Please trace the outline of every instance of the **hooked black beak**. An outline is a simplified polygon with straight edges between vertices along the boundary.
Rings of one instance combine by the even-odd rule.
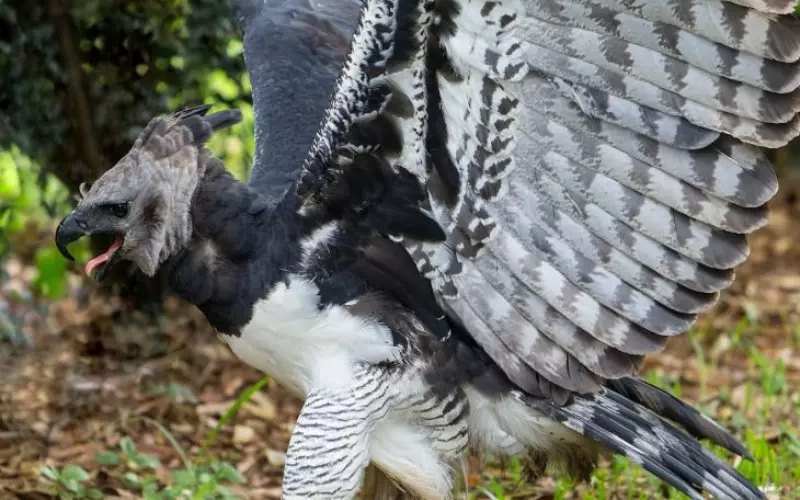
[[[67,249],[67,245],[88,234],[88,225],[83,221],[73,212],[61,220],[56,230],[55,239],[56,245],[61,254],[70,261],[74,261],[74,257],[70,255]]]

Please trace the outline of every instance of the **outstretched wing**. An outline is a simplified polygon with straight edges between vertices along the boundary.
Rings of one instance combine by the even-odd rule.
[[[634,374],[642,356],[662,349],[669,337],[683,333],[734,279],[734,268],[748,257],[747,235],[767,223],[766,203],[778,189],[774,172],[758,147],[781,147],[798,134],[800,23],[789,15],[793,1],[721,0],[366,0],[331,102],[292,196],[325,235],[309,242],[306,250],[351,255],[377,231],[403,243],[422,274],[431,280],[442,305],[518,386],[532,393],[596,392],[609,380]],[[429,214],[444,230],[441,236],[425,221]]]
[[[249,185],[276,202],[296,177],[316,133],[346,54],[358,15],[360,4],[357,0],[337,0],[322,2],[310,0],[231,0],[235,15],[243,32],[244,55],[252,90],[255,118],[255,154]]]

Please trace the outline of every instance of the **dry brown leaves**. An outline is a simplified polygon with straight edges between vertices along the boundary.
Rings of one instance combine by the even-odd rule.
[[[91,293],[82,303],[72,297],[51,305],[48,312],[27,323],[25,329],[35,346],[5,353],[0,368],[3,383],[0,389],[0,494],[36,491],[40,466],[76,464],[95,471],[94,453],[117,448],[121,438],[130,435],[140,451],[160,458],[166,469],[180,466],[178,453],[159,431],[137,417],[145,416],[164,424],[190,455],[199,451],[207,434],[240,393],[263,376],[237,360],[219,340],[196,309],[172,299],[167,301],[165,314],[155,319],[129,308],[120,300]],[[300,404],[272,385],[245,404],[235,419],[221,431],[215,444],[209,449],[211,455],[235,464],[249,479],[248,491],[252,495],[267,492],[277,495],[283,455]],[[113,495],[115,483],[100,473],[97,484]],[[168,383],[187,391],[169,394]]]

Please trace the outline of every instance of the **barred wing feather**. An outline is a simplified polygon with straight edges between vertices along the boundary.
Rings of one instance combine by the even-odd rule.
[[[414,175],[426,192],[416,210],[432,216],[444,230],[446,241],[421,241],[401,232],[391,236],[401,240],[446,307],[522,388],[527,388],[531,370],[561,388],[582,393],[598,391],[606,379],[633,374],[640,356],[662,349],[667,339],[685,331],[733,280],[734,269],[748,257],[747,235],[766,224],[766,203],[778,189],[773,170],[758,146],[779,147],[797,135],[800,23],[785,13],[792,2],[693,0],[652,1],[572,0],[368,0],[329,108],[298,185],[301,195],[336,168],[343,153],[369,155]]]
[[[333,185],[349,184],[349,197],[364,187],[352,167],[366,159],[383,169],[382,188],[391,190],[391,176],[413,175],[422,193],[392,212],[398,221],[408,217],[410,224],[365,224],[365,211],[328,208],[327,221],[336,219],[336,232],[376,230],[402,242],[423,275],[429,278],[443,307],[497,363],[510,380],[529,393],[563,400],[563,393],[599,394],[611,379],[634,375],[642,356],[662,349],[669,337],[684,333],[734,280],[734,269],[748,258],[747,235],[767,223],[766,204],[778,189],[775,174],[760,148],[782,147],[799,134],[800,22],[791,15],[793,0],[365,0],[351,48],[295,193],[304,211],[317,206]],[[444,232],[414,231],[426,218],[435,220]]]

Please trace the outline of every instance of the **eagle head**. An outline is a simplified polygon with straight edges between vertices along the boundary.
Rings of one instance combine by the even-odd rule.
[[[242,117],[238,110],[226,110],[205,116],[210,106],[204,105],[182,110],[167,118],[154,118],[144,129],[128,153],[100,177],[87,189],[82,184],[78,205],[59,223],[55,236],[57,247],[66,258],[74,260],[67,250],[68,244],[86,235],[108,234],[114,237],[113,242],[105,252],[93,258],[86,264],[85,273],[90,277],[94,269],[99,269],[95,279],[100,279],[110,265],[121,260],[131,261],[148,276],[153,276],[163,262],[186,246],[192,236],[191,204],[196,189],[202,179],[211,154],[203,145],[215,130],[238,123]]]

